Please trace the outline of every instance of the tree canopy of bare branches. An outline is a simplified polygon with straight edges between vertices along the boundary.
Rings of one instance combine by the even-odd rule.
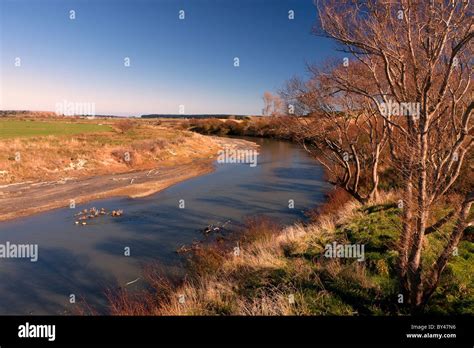
[[[457,180],[468,153],[472,150],[474,132],[472,114],[474,105],[471,66],[473,30],[472,4],[470,0],[438,0],[422,1],[400,0],[385,1],[369,0],[316,0],[319,22],[315,27],[315,33],[335,40],[346,57],[337,65],[325,70],[310,67],[311,79],[305,82],[294,78],[281,93],[285,101],[293,106],[301,135],[333,176],[334,182],[362,201],[374,195],[377,189],[380,153],[386,149],[391,166],[396,169],[402,178],[402,228],[399,244],[398,269],[401,291],[414,312],[422,310],[437,286],[440,276],[469,222],[468,218],[474,195],[472,186],[453,208],[448,218],[428,227],[433,205],[442,199]],[[423,256],[423,244],[426,240],[425,235],[448,220],[454,221],[454,226],[442,250],[433,263],[425,266]],[[359,186],[362,177],[371,177],[371,191],[362,197]]]

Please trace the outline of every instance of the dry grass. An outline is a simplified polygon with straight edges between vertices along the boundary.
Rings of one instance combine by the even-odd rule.
[[[344,189],[340,188],[336,188],[328,192],[326,196],[326,202],[319,206],[311,210],[307,214],[312,221],[317,222],[321,216],[325,216],[336,213],[347,203],[353,199],[350,194],[347,193]]]
[[[187,163],[197,158],[209,158],[217,153],[218,145],[211,140],[190,132],[164,128],[151,122],[136,120],[132,127],[125,130],[69,135],[21,137],[0,141],[0,184],[8,184],[29,181],[47,181],[73,177],[77,178],[87,176],[126,172],[132,170],[143,170],[155,168],[160,166]],[[104,124],[109,123],[114,129],[116,122],[119,129],[124,121],[106,120],[96,119],[86,121]],[[78,122],[74,118],[69,122]],[[59,122],[66,122],[63,118]]]
[[[122,292],[111,299],[111,314],[116,315],[308,315],[314,314],[313,305],[306,300],[308,296],[304,284],[310,284],[318,289],[314,298],[322,304],[320,311],[324,315],[324,304],[333,302],[330,294],[326,291],[313,266],[301,259],[293,259],[287,255],[288,251],[306,250],[311,239],[318,238],[330,238],[334,235],[335,225],[354,216],[359,205],[350,201],[336,213],[323,215],[316,223],[305,226],[300,224],[284,228],[265,218],[257,218],[249,220],[238,241],[240,251],[239,255],[235,255],[235,244],[213,244],[197,250],[189,259],[189,274],[179,282],[170,281],[156,273],[149,277],[148,282],[153,290],[145,294],[137,294]],[[335,277],[343,273],[360,280],[364,284],[363,271],[350,272],[335,262],[329,262],[325,266],[330,274]],[[341,313],[352,314],[351,309],[342,306]]]

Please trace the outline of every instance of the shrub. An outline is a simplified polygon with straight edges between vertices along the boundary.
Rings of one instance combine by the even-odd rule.
[[[347,193],[344,189],[338,187],[326,194],[326,202],[319,206],[307,212],[307,216],[314,222],[318,222],[321,215],[328,215],[337,213],[346,203],[352,199],[351,195]]]
[[[127,164],[128,165],[132,167],[135,162],[135,155],[133,151],[129,151],[124,149],[117,149],[111,152],[112,156],[116,158],[118,162]]]
[[[126,119],[116,122],[114,125],[122,134],[127,132],[134,128],[136,125],[137,124],[133,121],[129,119]]]

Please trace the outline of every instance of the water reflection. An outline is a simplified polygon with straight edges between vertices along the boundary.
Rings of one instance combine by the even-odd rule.
[[[61,209],[14,221],[0,223],[0,243],[39,243],[39,261],[33,264],[27,260],[0,260],[0,303],[0,314],[55,314],[70,310],[72,305],[68,303],[70,294],[75,294],[77,298],[84,297],[87,302],[100,310],[105,305],[103,289],[120,287],[140,276],[143,265],[153,260],[158,261],[166,268],[170,269],[178,266],[181,257],[174,252],[178,247],[204,237],[198,230],[210,224],[221,223],[230,219],[236,223],[251,215],[268,215],[287,223],[304,217],[304,209],[312,207],[323,199],[327,184],[323,182],[322,168],[293,144],[277,141],[257,139],[261,146],[257,167],[241,164],[217,164],[216,172],[184,182],[152,196],[139,199],[120,198],[99,201],[76,207],[76,211],[93,206],[109,210],[124,209],[125,215],[119,218],[103,217],[92,221],[86,226],[74,225],[73,210]],[[295,209],[288,209],[289,200],[295,201]],[[186,207],[180,210],[178,203],[183,198]],[[124,255],[124,250],[128,246],[132,254],[128,257]]]

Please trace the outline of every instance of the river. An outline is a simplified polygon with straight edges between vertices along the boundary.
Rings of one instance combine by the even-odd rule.
[[[122,287],[140,277],[143,266],[154,261],[169,271],[179,270],[181,257],[175,251],[182,245],[206,238],[200,230],[211,224],[219,225],[231,220],[226,226],[231,228],[249,216],[265,215],[286,224],[305,218],[304,211],[322,202],[325,192],[330,186],[323,181],[323,169],[296,145],[286,142],[267,139],[249,138],[260,145],[257,166],[252,167],[247,164],[215,164],[215,172],[180,183],[156,194],[140,199],[116,198],[92,202],[78,206],[74,209],[58,209],[28,217],[0,223],[0,244],[38,244],[38,261],[33,263],[28,259],[0,259],[0,315],[25,314],[59,314],[74,313],[76,305],[82,299],[103,314],[106,309],[105,290]],[[120,217],[103,216],[93,220],[86,226],[76,225],[74,213],[93,206],[109,210],[124,209],[124,215]],[[139,286],[143,280],[139,279],[130,286]],[[77,301],[75,305],[70,303],[72,293]],[[289,208],[290,199],[294,202],[294,208]]]

